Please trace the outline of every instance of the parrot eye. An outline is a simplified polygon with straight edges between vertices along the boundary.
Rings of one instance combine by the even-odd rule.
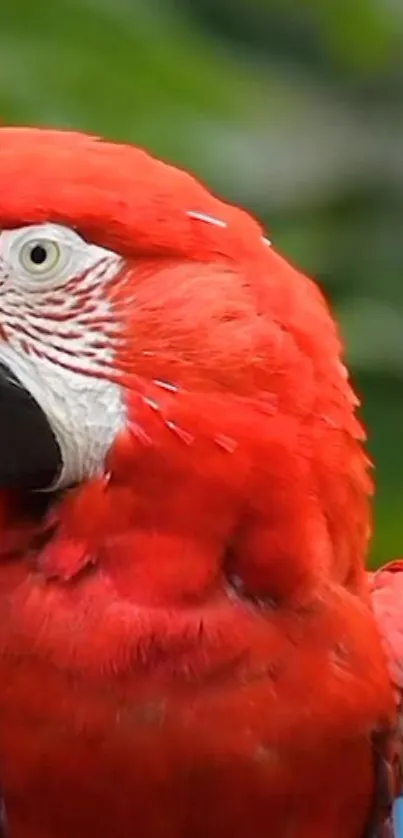
[[[87,242],[72,229],[50,223],[0,231],[0,261],[7,266],[13,283],[18,286],[23,286],[25,291],[38,292],[62,285],[73,277],[82,276],[84,272],[102,263],[112,265],[117,269],[122,260],[118,254]]]
[[[52,223],[2,231],[0,235],[0,255],[12,270],[12,274],[15,282],[34,292],[42,290],[45,282],[47,288],[60,284],[72,277],[80,274],[88,267],[107,255],[113,255],[100,248],[88,244],[73,230]]]
[[[39,276],[48,277],[53,276],[54,271],[58,266],[61,259],[61,249],[58,244],[54,241],[43,239],[34,239],[24,243],[20,249],[19,254],[19,259],[22,267],[26,273],[35,276]]]

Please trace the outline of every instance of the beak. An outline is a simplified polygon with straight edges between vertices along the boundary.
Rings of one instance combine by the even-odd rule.
[[[55,481],[62,467],[62,459],[59,447],[45,414],[29,392],[22,385],[6,365],[0,363],[0,488],[7,488],[35,490],[46,489]]]

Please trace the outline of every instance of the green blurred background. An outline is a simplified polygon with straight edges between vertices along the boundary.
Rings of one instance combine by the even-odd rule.
[[[0,117],[3,122],[39,124],[81,128],[113,138],[135,141],[175,163],[190,168],[224,196],[251,209],[264,222],[275,245],[319,281],[333,303],[347,342],[349,362],[364,403],[363,415],[370,432],[370,448],[377,465],[376,528],[371,557],[374,564],[403,552],[403,190],[403,0],[182,0],[2,0],[1,7],[0,50]]]

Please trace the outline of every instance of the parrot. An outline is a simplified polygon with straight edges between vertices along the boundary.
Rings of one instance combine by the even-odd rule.
[[[134,146],[64,128],[0,127],[0,669],[0,780],[3,802],[0,829],[10,838],[134,838],[365,838],[390,834],[393,798],[399,795],[400,641],[399,603],[403,596],[399,562],[371,576],[367,569],[373,481],[357,399],[346,368],[343,343],[329,304],[319,286],[277,252],[259,221],[249,212],[222,200],[192,175]]]

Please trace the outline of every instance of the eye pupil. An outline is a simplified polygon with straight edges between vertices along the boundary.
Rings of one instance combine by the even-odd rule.
[[[30,252],[30,258],[32,262],[36,265],[41,265],[47,260],[48,254],[46,248],[39,244],[35,244],[32,248]]]

